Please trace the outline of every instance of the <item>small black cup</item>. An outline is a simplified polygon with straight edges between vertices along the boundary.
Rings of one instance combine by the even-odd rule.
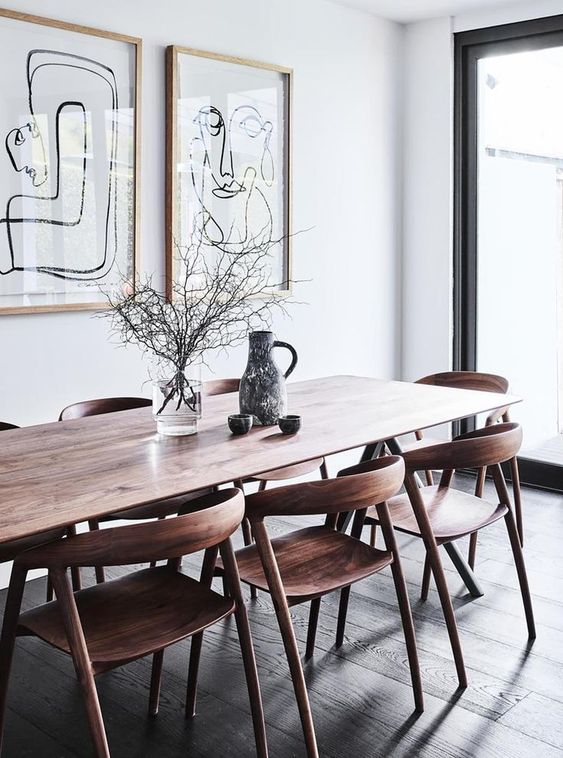
[[[298,432],[301,426],[301,416],[297,415],[286,415],[278,418],[278,425],[282,433],[287,435],[294,434]]]
[[[232,414],[228,416],[228,425],[231,431],[235,435],[242,435],[248,433],[252,427],[253,423],[253,416],[250,414],[240,414]]]

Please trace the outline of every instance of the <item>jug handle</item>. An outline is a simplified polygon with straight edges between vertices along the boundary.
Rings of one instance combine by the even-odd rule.
[[[292,361],[288,369],[284,374],[284,378],[287,379],[290,374],[292,373],[296,366],[298,361],[297,351],[289,344],[283,341],[275,340],[273,343],[273,347],[283,347],[287,349],[291,352],[292,356]]]

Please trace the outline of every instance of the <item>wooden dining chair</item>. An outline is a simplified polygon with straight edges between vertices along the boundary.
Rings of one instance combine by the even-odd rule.
[[[429,375],[420,379],[415,383],[436,386],[490,392],[504,394],[508,393],[509,383],[507,379],[499,375],[474,371],[449,371]],[[515,514],[520,543],[524,546],[523,513],[519,471],[517,458],[515,457],[508,462],[514,498]],[[412,450],[437,444],[444,440],[430,437],[421,430],[414,433],[416,438],[414,442],[401,445],[404,451]],[[493,411],[486,418],[485,427],[500,422],[510,422],[509,409],[505,407]],[[477,533],[470,536],[468,562],[471,568],[475,567],[477,540]],[[485,482],[485,471],[481,470],[477,472],[477,479],[476,496],[482,496]],[[430,575],[430,570],[428,562],[424,570],[422,598],[426,597]],[[432,471],[428,470],[425,474],[427,485],[434,484]],[[375,544],[375,526],[371,526],[371,544]]]
[[[210,490],[201,490],[193,493],[185,494],[123,511],[119,511],[96,519],[89,520],[88,524],[90,531],[97,531],[102,523],[114,522],[118,520],[134,520],[163,519],[169,516],[177,514],[182,506],[188,502],[210,492]],[[59,421],[63,421],[147,407],[153,405],[150,399],[135,397],[113,397],[83,401],[69,405],[62,410],[59,417]],[[96,581],[99,583],[105,580],[104,566],[95,566]],[[49,589],[48,600],[52,595],[52,589]]]
[[[6,542],[0,543],[0,563],[2,563],[14,560],[20,553],[43,544],[61,539],[66,536],[71,536],[75,534],[74,525],[70,527],[50,530],[27,537]],[[73,589],[78,591],[81,587],[80,572],[73,569],[72,576]],[[19,429],[17,425],[5,422],[0,422],[0,432]]]
[[[23,553],[15,561],[9,588],[0,643],[0,746],[5,716],[9,676],[16,636],[36,636],[72,657],[85,703],[89,726],[97,758],[107,758],[110,754],[94,676],[153,653],[149,706],[150,714],[157,715],[163,652],[166,647],[192,636],[188,684],[186,716],[191,716],[195,703],[195,685],[203,630],[231,615],[235,616],[247,682],[258,756],[268,756],[261,696],[251,636],[230,536],[238,527],[244,514],[244,497],[240,490],[232,488],[218,492],[201,499],[198,510],[166,520],[111,528],[103,531],[86,533]],[[168,559],[167,565],[135,571],[122,577],[73,593],[66,577],[67,567],[119,566]],[[47,567],[55,590],[56,600],[20,614],[23,589],[28,570]],[[205,550],[200,582],[178,571],[178,557]],[[229,585],[229,598],[211,591],[212,570],[219,550]]]
[[[514,458],[520,449],[522,438],[522,428],[516,423],[503,422],[458,436],[453,441],[407,451],[403,455],[406,468],[405,485],[406,493],[390,499],[388,505],[393,526],[396,530],[422,539],[437,588],[451,644],[460,686],[467,687],[467,680],[455,617],[439,552],[438,546],[478,532],[504,518],[517,571],[525,612],[529,637],[534,639],[536,635],[531,599],[522,550],[501,464]],[[489,470],[492,475],[498,502],[491,502],[478,495],[467,494],[450,487],[455,469]],[[416,476],[418,471],[441,470],[442,474],[438,485],[419,487]],[[369,508],[365,522],[377,524],[383,523],[376,509]]]
[[[306,657],[313,653],[321,597],[327,594],[339,590],[391,566],[406,640],[416,709],[423,711],[423,699],[415,636],[407,593],[394,535],[385,501],[397,492],[403,482],[404,466],[401,457],[388,457],[361,464],[341,472],[339,478],[289,485],[248,495],[246,499],[246,514],[251,524],[255,544],[239,549],[236,554],[241,581],[271,594],[285,649],[303,729],[308,756],[318,756],[313,721],[298,649],[288,607],[311,601]],[[378,509],[386,542],[386,550],[378,550],[335,529],[339,512],[364,511],[373,504]],[[268,516],[326,515],[325,525],[304,528],[271,540],[264,521]]]
[[[234,484],[244,491],[244,485],[257,481],[259,491],[266,489],[268,482],[277,481],[284,481],[320,471],[320,475],[323,480],[329,478],[325,458],[319,457],[305,462],[268,471],[243,480],[236,480]],[[235,378],[226,379],[210,380],[204,383],[204,396],[209,396],[238,393],[241,379]],[[242,523],[243,544],[248,545],[252,543],[251,527],[246,516]],[[251,597],[256,598],[256,587],[251,587]]]

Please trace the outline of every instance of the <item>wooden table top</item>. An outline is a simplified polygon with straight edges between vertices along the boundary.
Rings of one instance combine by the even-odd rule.
[[[291,412],[302,414],[302,429],[296,436],[283,436],[277,427],[254,427],[247,436],[232,437],[225,421],[228,414],[238,411],[238,398],[235,393],[205,398],[198,434],[186,437],[164,437],[157,435],[150,408],[146,408],[7,431],[1,433],[0,474],[0,542],[8,541],[198,489],[350,449],[520,402],[515,396],[350,376],[335,376],[287,385]]]

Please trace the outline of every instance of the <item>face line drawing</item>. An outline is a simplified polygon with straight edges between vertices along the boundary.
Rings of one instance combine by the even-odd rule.
[[[258,196],[266,210],[267,221],[260,233],[266,229],[270,235],[273,225],[273,215],[265,195],[256,184],[258,174],[268,188],[273,185],[274,177],[274,163],[270,148],[270,142],[273,132],[272,122],[263,119],[258,109],[251,105],[241,105],[234,109],[229,119],[227,130],[221,110],[212,105],[201,107],[192,122],[199,126],[199,136],[194,137],[190,144],[189,162],[192,186],[201,206],[201,229],[212,246],[245,244],[249,238],[250,213],[249,208],[253,193]],[[207,207],[205,199],[206,176],[207,170],[211,176],[212,185],[211,190],[212,195],[219,200],[231,200],[242,193],[246,194],[243,213],[244,229],[235,230],[233,220],[227,234]],[[242,129],[246,137],[253,139],[263,137],[262,153],[259,172],[254,166],[246,166],[242,177],[235,171],[232,147],[233,131],[237,125]],[[221,139],[218,167],[219,179],[213,165],[208,137]],[[203,170],[197,171],[195,155],[199,147],[204,152],[200,165]],[[239,239],[233,240],[234,231],[239,232]],[[264,170],[267,163],[268,171]]]
[[[28,123],[20,127],[16,127],[8,132],[5,139],[5,147],[14,170],[19,173],[23,172],[30,177],[33,186],[37,188],[46,182],[48,177],[48,171],[44,144],[41,131],[33,116]],[[9,142],[13,141],[14,147],[18,148],[25,144],[27,140],[24,132],[26,129],[33,140],[38,139],[42,157],[42,178],[38,181],[38,175],[35,168],[26,164],[18,165],[11,146]]]

